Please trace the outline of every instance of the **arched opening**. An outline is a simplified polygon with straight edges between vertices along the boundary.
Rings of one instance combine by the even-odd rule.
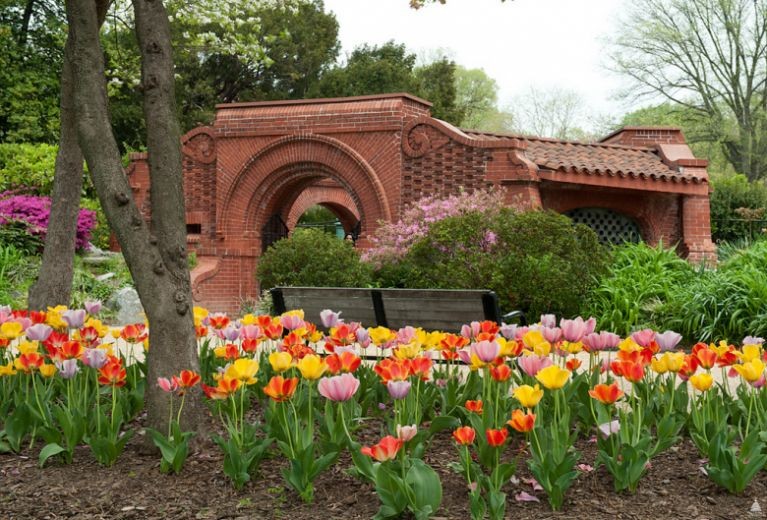
[[[636,243],[642,240],[642,237],[639,226],[636,221],[625,215],[606,208],[579,208],[568,211],[565,214],[573,220],[573,222],[583,224],[594,230],[600,241],[604,244]]]

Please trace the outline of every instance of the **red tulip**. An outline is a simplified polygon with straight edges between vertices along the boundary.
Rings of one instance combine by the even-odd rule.
[[[467,400],[465,404],[465,408],[469,411],[481,415],[483,411],[483,402],[480,400]]]
[[[122,362],[120,359],[113,356],[109,356],[109,359],[99,371],[98,384],[107,385],[118,387],[125,386],[127,374],[126,369],[122,367]]]
[[[500,446],[504,444],[508,436],[508,430],[504,429],[489,429],[485,431],[486,439],[488,443],[491,447],[496,447]],[[534,415],[533,418],[534,421]]]
[[[363,454],[371,457],[381,462],[391,460],[395,458],[399,450],[403,445],[403,441],[393,436],[390,435],[385,437],[376,445],[369,447],[362,447],[360,451]]]
[[[458,444],[466,446],[474,443],[476,434],[475,430],[469,426],[463,426],[458,428],[454,431],[452,435],[454,439]]]
[[[347,373],[352,373],[361,365],[361,358],[354,353],[349,351],[345,351],[338,354],[332,354],[325,359],[330,374]]]
[[[497,366],[492,366],[490,369],[490,375],[494,380],[499,382],[503,382],[509,379],[511,375],[511,371],[510,367],[506,364],[502,364]]]

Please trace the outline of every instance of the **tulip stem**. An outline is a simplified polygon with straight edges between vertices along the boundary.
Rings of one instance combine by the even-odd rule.
[[[755,393],[753,389],[751,389],[750,393],[750,397],[748,413],[747,420],[746,429],[744,438],[748,437],[751,420],[753,404],[755,399],[755,397],[754,399]]]
[[[346,435],[349,442],[349,446],[353,442],[346,423],[344,412],[344,402],[338,403],[339,412],[339,416],[343,426]]]
[[[168,430],[168,438],[170,441],[171,437],[171,433],[172,429],[171,427],[173,420],[173,393],[169,394],[169,409]]]
[[[290,427],[288,422],[287,417],[286,407],[284,403],[276,403],[281,408],[284,422],[285,424],[285,432],[288,439],[288,443],[290,448],[291,454],[291,458],[295,458],[295,451],[292,440],[291,436]]]

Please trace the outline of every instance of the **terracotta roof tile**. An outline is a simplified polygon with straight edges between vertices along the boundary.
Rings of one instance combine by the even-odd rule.
[[[674,182],[690,182],[694,183],[707,182],[707,177],[696,175],[685,170],[681,172],[664,163],[656,152],[652,148],[598,143],[589,143],[516,135],[495,134],[468,130],[461,130],[468,136],[475,139],[488,140],[519,139],[527,142],[526,156],[541,168],[566,173],[635,178]]]

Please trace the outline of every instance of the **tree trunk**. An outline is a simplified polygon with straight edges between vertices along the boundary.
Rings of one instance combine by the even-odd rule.
[[[28,297],[28,308],[38,310],[43,310],[50,306],[69,305],[71,296],[74,262],[76,234],[83,175],[83,156],[78,143],[74,102],[73,83],[71,59],[72,49],[72,35],[70,30],[65,47],[61,78],[60,123],[60,134],[59,147],[56,159],[51,210],[40,269],[36,282],[30,287]]]
[[[180,143],[177,133],[168,137],[167,149],[154,150],[163,140],[152,133],[149,140],[149,154],[161,165],[151,175],[153,226],[159,235],[151,234],[132,197],[130,186],[122,168],[118,147],[112,132],[108,110],[103,52],[100,46],[97,12],[94,0],[66,0],[68,22],[73,30],[73,69],[78,138],[103,209],[121,247],[149,321],[150,335],[149,339],[147,401],[151,426],[163,431],[167,428],[168,398],[158,394],[154,381],[157,375],[170,376],[184,369],[199,370],[195,334],[191,310],[191,295],[185,248],[175,239],[184,227],[183,193],[180,182]],[[187,429],[196,429],[195,415],[198,410],[199,391],[188,394],[184,422]],[[163,104],[172,103],[172,94],[152,97],[145,105],[145,110],[158,110],[158,118],[173,111]],[[153,35],[160,47],[151,46],[141,52],[156,53],[171,48],[166,34]],[[145,83],[162,82],[165,73],[144,65]],[[172,154],[171,159],[163,158],[163,152]],[[167,53],[166,65],[172,63]],[[157,74],[154,79],[147,72]],[[159,131],[156,125],[151,132]],[[171,166],[177,160],[178,166]]]
[[[136,34],[142,61],[142,85],[147,136],[148,159],[150,172],[151,230],[166,271],[164,277],[171,287],[175,306],[158,309],[166,319],[178,321],[175,331],[164,327],[158,333],[166,335],[164,342],[168,348],[150,350],[149,382],[170,374],[166,370],[177,373],[181,370],[197,366],[196,336],[193,323],[191,281],[188,267],[185,205],[181,148],[181,135],[176,110],[174,69],[170,25],[167,13],[161,0],[133,0]],[[167,397],[156,385],[149,385],[146,393],[150,422],[155,423],[164,420]]]
[[[30,309],[41,310],[58,305],[69,305],[71,298],[77,225],[83,180],[83,155],[78,142],[77,133],[72,71],[72,33],[70,28],[65,46],[61,77],[60,124],[60,138],[55,167],[51,209],[41,264],[36,282],[30,287],[28,295],[28,305]],[[98,12],[99,28],[104,23],[109,2],[103,2]]]

